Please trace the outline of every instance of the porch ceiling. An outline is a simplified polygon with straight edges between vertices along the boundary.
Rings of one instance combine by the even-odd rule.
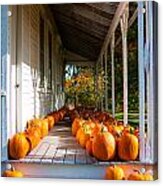
[[[81,3],[59,4],[50,4],[49,7],[53,15],[61,37],[62,42],[66,50],[70,51],[87,59],[92,61],[96,61],[99,56],[103,43],[111,24],[116,11],[119,4],[118,2],[106,2],[104,3]],[[130,3],[130,14],[131,16],[135,8],[135,3]],[[115,37],[118,38],[121,34],[120,27],[118,27],[115,33]]]
[[[117,8],[118,3],[89,3],[57,4],[49,5],[50,8],[54,16],[64,47],[68,50],[72,52],[82,56],[92,61],[98,60],[97,58],[110,25]]]

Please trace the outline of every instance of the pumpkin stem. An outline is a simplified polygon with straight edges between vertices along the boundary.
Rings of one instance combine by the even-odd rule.
[[[15,171],[15,169],[12,165],[11,167],[11,171]]]
[[[130,128],[130,134],[134,134],[134,129],[132,128]]]
[[[141,174],[143,173],[141,171],[137,169],[133,169],[133,171],[138,173]]]
[[[105,128],[102,122],[101,127],[102,125],[101,130],[102,133],[105,132]]]

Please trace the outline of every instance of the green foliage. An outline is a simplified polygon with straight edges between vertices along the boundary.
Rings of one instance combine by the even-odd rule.
[[[82,67],[72,66],[70,65],[66,67],[65,86],[65,91],[67,98],[73,102],[77,101],[76,102],[81,105],[88,106],[96,106],[104,94],[104,86],[106,82],[108,85],[108,111],[111,112],[112,104],[112,99],[111,94],[112,88],[111,83],[112,79],[111,72],[111,58],[109,52],[108,61],[108,78],[104,77],[104,70],[99,66],[97,67],[98,73],[97,79],[95,79],[94,72],[94,68]],[[138,108],[139,104],[138,99],[139,97],[138,92],[138,65],[137,42],[137,23],[136,20],[128,32],[128,105],[129,113],[138,113]],[[123,68],[122,47],[122,43],[115,47],[115,60],[114,58],[115,64],[115,91],[116,109],[116,113],[123,112]],[[99,91],[96,91],[96,87],[97,89]]]

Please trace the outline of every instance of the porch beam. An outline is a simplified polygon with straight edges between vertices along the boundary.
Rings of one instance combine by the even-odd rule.
[[[89,61],[90,60],[86,61],[67,61],[66,64],[67,66],[69,64],[79,66],[95,66],[95,62]]]
[[[113,18],[111,25],[109,28],[109,29],[104,40],[100,53],[97,61],[100,61],[100,58],[101,56],[104,52],[108,46],[111,40],[111,39],[113,32],[115,32],[116,29],[119,23],[120,19],[124,12],[126,8],[129,3],[130,2],[121,2],[123,3],[119,3],[118,7]]]

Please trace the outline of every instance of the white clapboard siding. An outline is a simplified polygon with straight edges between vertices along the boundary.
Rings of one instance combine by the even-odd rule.
[[[22,106],[22,130],[24,129],[26,125],[26,121],[33,115],[33,106],[34,100],[33,87],[31,71],[30,54],[30,47],[31,43],[30,38],[30,7],[28,6],[22,6],[22,66],[22,71],[21,69],[22,75],[22,102],[21,100]]]
[[[18,36],[20,41],[19,46],[20,43],[19,50],[19,55],[20,73],[19,77],[20,81],[19,96],[16,98],[20,101],[18,103],[19,113],[19,117],[17,122],[19,123],[19,131],[23,131],[26,126],[27,120],[33,118],[34,114],[37,116],[44,116],[53,110],[53,105],[55,105],[53,102],[54,95],[56,92],[57,83],[61,86],[62,82],[62,63],[63,65],[60,49],[61,42],[58,35],[56,31],[54,33],[56,26],[54,22],[52,24],[47,15],[45,17],[46,10],[45,6],[41,5],[23,5],[19,7],[21,13],[19,19],[22,22],[19,26],[22,34]],[[53,56],[52,63],[53,71],[52,69],[53,77],[52,83],[53,90],[47,90],[47,87],[43,87],[41,90],[38,85],[36,90],[34,89],[33,82],[33,71],[37,72],[38,76],[38,79],[40,79],[39,74],[39,54],[40,56],[39,50],[40,46],[39,45],[39,25],[40,15],[45,16],[44,18],[46,31],[45,34],[45,38],[47,38],[48,30],[50,30],[52,34],[53,42]],[[47,62],[48,43],[46,40],[45,45],[45,62]],[[45,63],[45,70],[48,71],[47,64]],[[46,79],[48,78],[48,74],[49,73],[45,72]]]
[[[31,71],[36,72],[38,72],[39,54],[39,5],[31,5],[30,8],[30,48],[29,46],[30,54],[29,52],[30,58],[30,63]],[[36,114],[38,117],[39,113],[36,108],[36,113],[35,114],[34,112],[35,108],[34,108],[37,104],[39,107],[39,96],[36,94],[34,98],[34,87],[33,87],[33,91],[32,93],[33,97],[32,101],[33,105],[32,112],[30,116],[31,117],[35,116],[33,115]],[[34,105],[34,99],[36,100],[36,105]],[[34,78],[32,75],[32,79]],[[33,84],[31,85],[33,86]]]

